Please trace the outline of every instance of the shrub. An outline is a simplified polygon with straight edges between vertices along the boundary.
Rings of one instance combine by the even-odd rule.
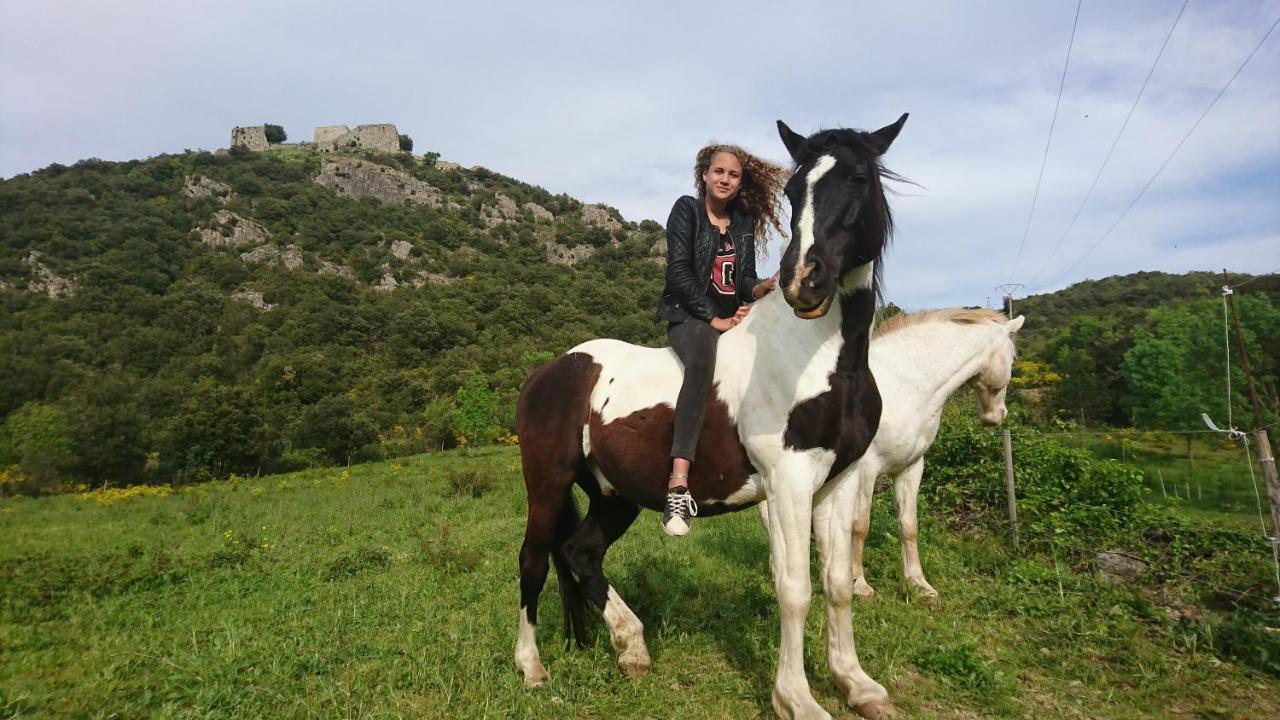
[[[1143,512],[1140,500],[1146,491],[1140,469],[1116,461],[1095,459],[1088,451],[1069,448],[1027,426],[1011,428],[1020,525],[1029,542],[1044,548],[1073,550],[1081,554],[1108,544],[1133,539]],[[927,495],[960,518],[991,516],[992,521],[1005,513],[1005,495],[1002,441],[1000,431],[981,427],[970,403],[954,403],[949,407],[935,442],[926,458],[927,481],[922,485]]]
[[[448,493],[450,497],[462,497],[479,498],[494,489],[497,485],[497,479],[490,469],[483,467],[470,467],[450,470],[447,475]]]
[[[1273,629],[1280,624],[1280,612],[1259,612],[1240,608],[1228,621],[1214,628],[1213,645],[1227,657],[1242,662],[1268,674],[1280,677],[1280,634]]]
[[[22,478],[21,483],[13,480],[14,489],[29,492],[43,492],[55,489],[60,480],[64,480],[75,459],[72,440],[64,414],[55,406],[29,402],[11,414],[0,428],[0,467],[14,464],[20,471],[10,473],[10,478]]]
[[[399,134],[399,146],[401,151],[408,152],[412,152],[414,145],[413,140],[408,134]]]
[[[284,143],[287,139],[287,135],[283,127],[277,124],[264,124],[265,135],[268,143],[275,144]]]

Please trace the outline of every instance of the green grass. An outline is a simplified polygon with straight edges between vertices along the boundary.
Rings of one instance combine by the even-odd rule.
[[[768,567],[766,538],[752,512],[697,523],[689,539],[667,540],[648,512],[607,558],[612,582],[644,622],[654,670],[633,681],[618,672],[604,631],[586,652],[563,649],[555,579],[548,580],[538,638],[552,681],[539,690],[526,691],[511,659],[518,600],[516,558],[523,531],[524,499],[517,452],[506,448],[418,457],[337,469],[198,486],[163,497],[137,497],[104,505],[73,496],[0,500],[0,717],[117,717],[736,718],[773,717],[769,703],[779,630]],[[944,597],[939,609],[910,601],[902,591],[888,497],[879,497],[868,550],[868,575],[881,597],[855,606],[855,625],[863,666],[889,689],[907,718],[1062,717],[1125,718],[1280,716],[1280,682],[1212,655],[1184,628],[1134,592],[1109,587],[1041,558],[1016,556],[993,530],[950,531],[923,512],[924,570]],[[838,717],[850,717],[825,669],[820,596],[816,596],[808,627],[807,666],[816,698]]]

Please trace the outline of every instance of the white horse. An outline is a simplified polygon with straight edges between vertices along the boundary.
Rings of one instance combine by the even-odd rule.
[[[925,598],[937,598],[937,592],[923,576],[918,548],[917,497],[924,464],[924,455],[936,438],[944,404],[963,384],[972,387],[978,397],[983,424],[998,426],[1006,416],[1005,397],[1015,355],[1013,336],[1025,322],[1022,315],[1010,321],[996,311],[959,309],[902,314],[888,319],[876,329],[868,358],[884,400],[880,427],[870,449],[856,466],[859,478],[859,509],[853,529],[853,570],[856,595],[870,598],[875,593],[864,577],[863,550],[870,523],[871,497],[878,476],[893,477],[898,514],[903,575]]]
[[[869,599],[875,592],[865,579],[863,551],[870,524],[871,500],[876,480],[883,475],[893,478],[898,512],[903,575],[926,599],[935,599],[939,595],[923,576],[918,547],[917,498],[925,454],[936,438],[943,408],[949,397],[965,384],[973,388],[978,398],[982,422],[989,426],[1000,425],[1007,414],[1004,400],[1015,356],[1013,336],[1023,325],[1024,317],[1008,320],[1000,312],[982,309],[948,309],[896,315],[881,323],[875,330],[868,360],[884,401],[880,425],[870,447],[856,465],[858,491],[853,532],[852,567],[855,594]],[[767,519],[767,503],[759,504],[762,519]]]
[[[767,497],[775,508],[769,519],[770,556],[782,627],[772,706],[783,719],[829,720],[830,715],[813,699],[804,670],[804,626],[811,600],[810,529],[816,527],[827,603],[827,665],[848,704],[866,717],[881,718],[895,713],[886,690],[860,667],[852,634],[852,531],[858,486],[854,463],[867,449],[879,423],[882,402],[866,362],[875,303],[877,262],[890,234],[891,218],[881,184],[881,158],[905,123],[906,116],[876,132],[826,130],[804,139],[779,122],[780,136],[798,167],[784,190],[791,203],[792,237],[781,259],[779,291],[764,297],[742,323],[720,338],[712,392],[689,483],[700,517],[745,508]],[[602,612],[624,673],[642,673],[651,665],[640,622],[602,572],[603,554],[632,524],[642,506],[660,511],[665,494],[674,407],[683,370],[671,349],[642,348],[613,340],[593,340],[538,368],[525,384],[517,404],[517,423],[529,506],[525,538],[520,554],[520,609],[514,658],[529,687],[548,681],[536,644],[537,603],[552,559],[566,610],[566,630],[583,640],[582,613],[589,604]],[[575,484],[591,499],[587,516],[580,520],[571,498]],[[668,263],[668,275],[692,270]]]

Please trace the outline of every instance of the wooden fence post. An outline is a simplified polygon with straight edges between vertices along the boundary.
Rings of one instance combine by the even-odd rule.
[[[1006,474],[1006,488],[1009,520],[1012,531],[1013,545],[1016,550],[1019,545],[1019,530],[1017,521],[1016,502],[1013,459],[1012,454],[1010,430],[1006,428],[1002,432],[1004,458]]]

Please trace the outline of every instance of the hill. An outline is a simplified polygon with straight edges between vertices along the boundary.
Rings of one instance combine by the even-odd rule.
[[[1076,317],[1110,318],[1122,329],[1131,328],[1142,323],[1150,310],[1167,303],[1192,301],[1220,297],[1223,282],[1221,273],[1210,272],[1190,272],[1178,275],[1160,272],[1140,272],[1078,282],[1058,291],[1015,299],[1015,310],[1035,320],[1026,324],[1020,335],[1020,350],[1035,356],[1042,355],[1052,340]],[[1234,272],[1228,274],[1231,284],[1239,287],[1239,294],[1266,294],[1274,306],[1280,306],[1280,273],[1256,276]]]
[[[329,153],[286,149],[261,152],[190,152],[122,163],[89,160],[0,181],[0,416],[7,416],[9,460],[18,441],[43,460],[25,478],[34,483],[70,476],[94,483],[265,471],[452,446],[463,436],[470,442],[490,442],[511,427],[511,399],[528,372],[560,350],[604,334],[644,344],[662,337],[652,309],[662,285],[663,229],[655,223],[627,223],[611,208],[577,201],[481,168],[464,169],[428,156]]]

